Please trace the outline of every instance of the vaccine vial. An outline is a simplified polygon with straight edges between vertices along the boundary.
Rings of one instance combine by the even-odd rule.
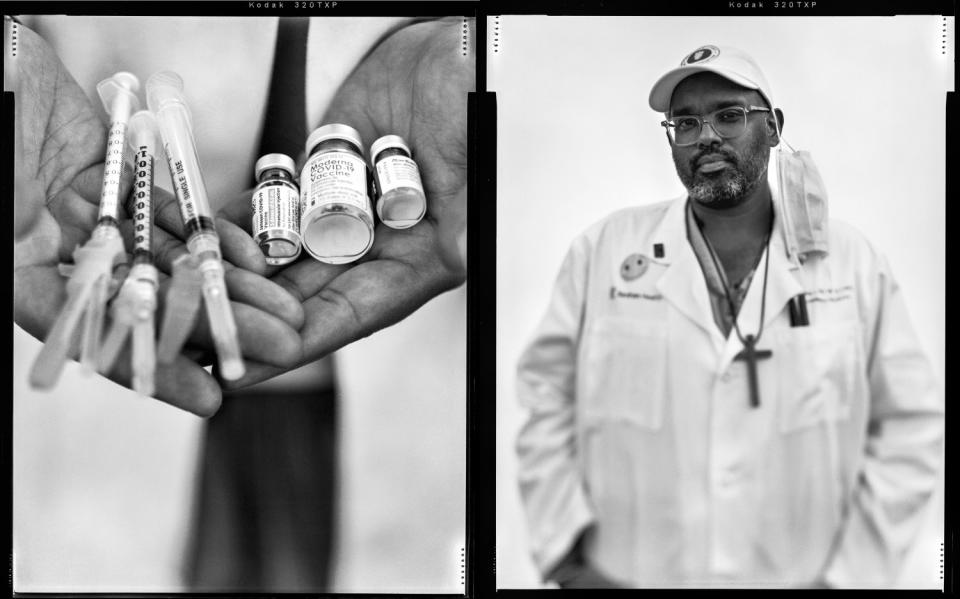
[[[301,253],[301,240],[299,232],[299,190],[294,181],[295,163],[288,155],[277,153],[271,153],[260,157],[255,164],[255,176],[258,183],[252,195],[252,206],[253,212],[252,229],[254,237],[261,249],[268,265],[283,265],[294,261]]]
[[[388,135],[376,140],[371,146],[370,154],[371,162],[374,166],[374,175],[377,192],[376,210],[381,221],[390,228],[403,229],[413,226],[422,219],[426,211],[426,201],[418,166],[411,156],[410,149],[400,136]]]
[[[363,146],[359,133],[351,127],[343,124],[327,124],[310,133],[306,145],[307,158],[300,176],[301,235],[304,249],[319,261],[331,264],[342,264],[354,261],[364,255],[372,246],[374,235],[374,221],[368,189],[368,170],[363,154]]]

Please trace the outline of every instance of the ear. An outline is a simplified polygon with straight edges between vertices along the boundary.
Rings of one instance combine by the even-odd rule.
[[[784,126],[784,116],[782,110],[778,108],[775,108],[772,114],[769,115],[766,121],[768,135],[770,136],[771,146],[776,146],[780,141],[780,136],[778,136],[777,126],[779,126],[779,132],[781,136],[782,134]],[[775,118],[777,122],[773,122]]]

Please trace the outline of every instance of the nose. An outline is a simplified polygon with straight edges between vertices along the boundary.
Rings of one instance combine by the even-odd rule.
[[[703,121],[698,142],[701,146],[712,145],[722,143],[723,139],[716,130],[711,122],[707,121]]]

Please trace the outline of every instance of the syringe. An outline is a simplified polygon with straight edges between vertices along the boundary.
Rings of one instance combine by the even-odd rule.
[[[154,377],[156,361],[154,316],[157,302],[158,274],[153,262],[152,243],[153,210],[152,203],[156,149],[156,122],[151,112],[144,110],[136,113],[129,119],[130,143],[134,154],[133,167],[135,175],[132,195],[134,234],[133,265],[111,307],[112,324],[103,344],[98,371],[105,373],[113,366],[128,336],[132,331],[132,355],[133,389],[144,395],[151,395],[154,390]]]
[[[190,115],[183,93],[183,80],[173,71],[161,71],[151,76],[146,83],[147,104],[156,116],[188,239],[187,245],[191,253],[198,258],[202,281],[202,290],[211,332],[219,360],[221,377],[228,380],[236,380],[243,376],[245,370],[240,350],[236,325],[227,293],[219,244],[195,146]]]
[[[189,253],[185,253],[173,261],[170,281],[165,297],[164,315],[157,347],[157,361],[164,364],[172,364],[185,344],[194,325],[195,318],[200,306],[202,290],[202,280],[197,257]]]
[[[91,372],[97,365],[105,311],[113,269],[116,264],[125,261],[126,257],[118,226],[119,192],[127,123],[131,113],[139,109],[139,103],[135,94],[139,87],[139,80],[131,73],[119,72],[97,84],[97,91],[110,118],[100,202],[98,223],[87,243],[73,251],[74,267],[66,285],[67,299],[31,369],[30,382],[36,388],[50,388],[56,383],[68,355],[80,318],[85,315],[81,349],[81,364]]]

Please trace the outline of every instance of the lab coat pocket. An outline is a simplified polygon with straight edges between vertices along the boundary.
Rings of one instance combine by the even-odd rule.
[[[586,425],[604,422],[622,422],[646,429],[657,430],[662,425],[666,388],[667,362],[666,324],[621,317],[598,318],[587,331],[578,374],[580,382],[581,397],[577,400]]]
[[[792,327],[779,331],[775,354],[779,353],[779,422],[781,433],[797,431],[825,422],[834,422],[849,419],[850,409],[857,386],[857,369],[861,367],[861,353],[859,349],[856,323],[848,322],[816,326]]]

